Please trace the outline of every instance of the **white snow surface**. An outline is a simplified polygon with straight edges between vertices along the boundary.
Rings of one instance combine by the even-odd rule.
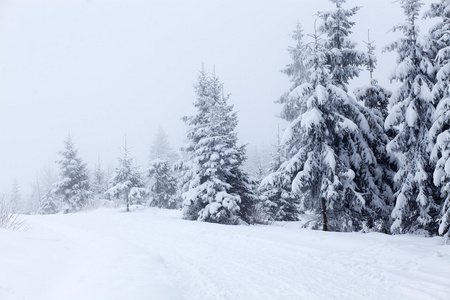
[[[450,299],[450,245],[444,245],[441,237],[430,238],[408,235],[391,236],[382,234],[342,233],[314,231],[301,228],[301,222],[279,223],[268,226],[230,226],[181,220],[179,211],[162,210],[154,208],[133,208],[128,214],[122,209],[102,209],[65,215],[23,216],[31,228],[25,232],[0,230],[0,299],[96,299],[343,299]]]

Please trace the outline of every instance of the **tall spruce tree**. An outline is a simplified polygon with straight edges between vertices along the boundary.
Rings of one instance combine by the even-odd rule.
[[[223,96],[223,85],[215,74],[207,74],[203,69],[199,74],[197,83],[195,87],[197,98],[194,105],[197,109],[197,115],[183,118],[184,122],[190,127],[187,135],[188,143],[184,148],[188,158],[177,167],[183,172],[182,184],[183,192],[183,218],[187,219],[226,224],[236,224],[241,219],[247,222],[251,222],[252,193],[247,176],[241,169],[245,158],[245,146],[237,146],[237,134],[235,130],[238,121],[232,105],[228,104],[229,96]]]
[[[365,197],[366,201],[365,210],[367,214],[367,226],[376,230],[385,232],[389,232],[390,224],[390,214],[392,211],[394,203],[394,182],[393,178],[398,167],[398,162],[394,155],[386,152],[386,146],[389,141],[388,135],[384,128],[384,123],[388,113],[388,106],[389,98],[392,93],[379,85],[373,77],[373,73],[376,66],[376,60],[374,55],[375,45],[368,35],[367,52],[369,59],[366,66],[370,76],[370,85],[365,86],[355,89],[354,94],[361,107],[361,111],[364,115],[368,122],[370,129],[364,136],[372,152],[374,153],[377,163],[368,168],[365,173],[371,176],[362,176],[358,178],[360,182],[359,185],[366,185]]]
[[[354,190],[364,196],[362,207],[355,205],[355,220],[362,216],[362,220],[358,220],[358,224],[354,224],[354,229],[359,229],[361,221],[372,230],[382,230],[386,225],[386,217],[380,218],[381,211],[387,216],[387,209],[384,199],[390,192],[389,186],[383,185],[383,192],[379,191],[383,182],[382,178],[383,168],[380,164],[386,164],[385,157],[378,152],[383,152],[381,148],[377,148],[378,138],[384,134],[383,128],[369,109],[357,103],[352,106],[353,111],[342,111],[343,116],[357,124],[359,133],[352,136],[353,142],[348,142],[341,140],[343,146],[337,149],[338,155],[355,174],[353,181],[355,185]],[[349,81],[354,78],[359,76],[362,67],[376,65],[376,59],[371,50],[365,53],[356,49],[357,44],[350,37],[355,22],[349,20],[359,11],[360,7],[355,7],[348,9],[342,7],[346,0],[330,0],[335,6],[335,10],[317,13],[321,21],[319,25],[319,31],[326,36],[324,45],[327,50],[326,60],[330,68],[332,83],[346,92]],[[373,227],[375,220],[380,225],[375,228]],[[384,198],[381,194],[385,192]],[[376,157],[377,153],[381,157]]]
[[[400,167],[394,178],[398,188],[395,195],[396,199],[395,206],[392,213],[393,223],[391,227],[391,233],[433,233],[437,230],[436,213],[439,207],[435,201],[436,194],[433,184],[433,167],[430,161],[430,140],[429,133],[432,123],[432,116],[434,112],[433,100],[431,94],[433,83],[431,79],[435,68],[419,36],[419,28],[416,22],[419,16],[422,1],[416,0],[399,0],[407,21],[392,28],[394,32],[400,31],[403,36],[385,48],[386,51],[397,51],[397,66],[390,79],[398,81],[402,84],[391,98],[389,114],[385,123],[386,128],[396,130],[396,135],[387,146],[388,151],[395,153],[400,158]]]
[[[301,201],[301,208],[314,211],[316,216],[310,224],[316,228],[321,224],[323,229],[342,231],[359,230],[376,218],[376,210],[371,207],[375,204],[368,196],[372,190],[367,188],[368,183],[373,189],[380,169],[368,139],[372,137],[370,123],[365,114],[369,112],[346,93],[349,80],[359,75],[360,68],[368,62],[371,56],[355,49],[356,44],[348,38],[354,23],[349,20],[360,8],[345,9],[341,7],[345,0],[330,0],[336,6],[335,10],[317,13],[320,19],[319,32],[313,35],[314,42],[303,48],[304,65],[309,68],[310,79],[290,92],[288,97],[297,104],[297,115],[286,129],[283,136],[287,159],[278,170],[265,179],[263,183],[275,186],[291,186],[292,191]]]
[[[440,190],[442,205],[440,209],[440,225],[438,231],[439,234],[450,238],[450,89],[450,9],[450,0],[441,0],[440,2],[432,4],[430,8],[425,14],[426,17],[437,19],[437,23],[431,27],[429,34],[429,43],[428,48],[432,51],[434,62],[436,69],[435,84],[432,91],[433,100],[436,107],[432,120],[433,123],[430,131],[430,135],[433,145],[431,154],[431,158],[435,165],[434,175],[434,183]]]
[[[310,76],[309,82],[300,85],[290,93],[289,97],[297,100],[301,109],[299,116],[290,123],[283,134],[283,140],[288,158],[278,169],[264,180],[263,184],[278,186],[291,185],[293,193],[298,195],[302,201],[302,205],[305,209],[314,211],[316,216],[310,224],[316,229],[320,224],[324,230],[348,231],[362,229],[364,220],[363,209],[366,201],[355,182],[355,172],[352,168],[356,161],[361,166],[370,165],[375,159],[363,136],[363,132],[369,130],[366,119],[360,111],[356,102],[341,88],[342,84],[336,86],[329,57],[333,54],[331,50],[327,49],[327,43],[322,40],[317,32],[313,35],[314,41],[304,48],[307,58],[304,64],[309,68]]]
[[[78,155],[78,151],[75,147],[71,136],[69,135],[64,142],[66,147],[58,153],[62,156],[62,159],[57,162],[60,168],[60,180],[55,183],[55,188],[53,192],[56,196],[60,197],[63,206],[62,208],[65,213],[79,211],[86,205],[88,200],[92,194],[89,182],[88,172],[86,165]]]
[[[390,209],[389,205],[393,203],[392,186],[393,167],[396,168],[395,159],[392,155],[388,155],[384,149],[388,139],[383,129],[383,122],[386,117],[386,98],[390,93],[371,81],[371,86],[364,89],[366,93],[366,99],[354,105],[354,112],[344,110],[343,115],[353,121],[358,126],[361,136],[354,135],[354,144],[343,141],[342,146],[338,151],[340,156],[346,163],[347,167],[355,172],[354,184],[356,190],[363,195],[364,201],[361,211],[365,225],[371,230],[380,230],[385,231],[389,223],[388,213]],[[342,7],[346,0],[330,0],[335,6],[334,10],[318,13],[320,20],[319,31],[327,36],[325,40],[327,63],[330,67],[332,83],[347,92],[347,86],[350,80],[359,76],[361,68],[365,66],[372,72],[376,65],[376,58],[373,53],[373,45],[368,41],[368,52],[365,53],[356,49],[357,44],[349,38],[355,22],[349,20],[359,11],[360,7],[355,7],[348,9]],[[364,121],[356,119],[360,113],[364,116]],[[373,92],[377,95],[377,99],[371,98]],[[362,95],[360,89],[357,97]],[[378,101],[385,101],[379,104]],[[372,226],[377,223],[376,227]]]
[[[119,162],[119,166],[117,167],[110,181],[110,187],[105,194],[110,197],[117,200],[122,200],[125,202],[127,211],[130,211],[130,204],[137,203],[142,203],[147,191],[144,186],[145,184],[141,173],[138,168],[139,167],[134,166],[134,158],[130,156],[130,150],[125,142],[123,149],[123,156],[118,158]]]

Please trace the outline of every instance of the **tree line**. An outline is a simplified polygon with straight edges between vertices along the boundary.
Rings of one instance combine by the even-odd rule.
[[[377,65],[374,42],[368,38],[365,51],[357,50],[357,44],[350,37],[355,23],[350,19],[357,14],[360,7],[344,8],[346,0],[331,0],[332,10],[318,12],[314,32],[304,34],[300,22],[291,35],[296,44],[288,49],[292,61],[282,71],[292,81],[292,87],[276,101],[282,107],[278,116],[289,123],[279,136],[266,171],[251,177],[243,168],[246,158],[246,147],[238,145],[236,128],[238,117],[217,75],[200,69],[195,87],[195,115],[182,118],[187,127],[187,143],[182,149],[182,159],[176,160],[167,153],[157,156],[150,163],[144,176],[135,165],[126,145],[117,167],[106,185],[99,168],[89,178],[86,166],[79,157],[70,137],[66,140],[59,162],[60,179],[43,197],[41,212],[46,213],[79,211],[98,193],[108,199],[119,199],[128,206],[135,203],[182,210],[183,219],[228,224],[251,224],[275,221],[297,221],[303,212],[314,216],[304,225],[311,228],[336,231],[372,231],[388,233],[411,233],[450,236],[450,93],[449,89],[450,67],[450,0],[442,0],[432,4],[422,16],[423,1],[417,0],[399,0],[406,22],[393,26],[393,32],[401,32],[401,37],[383,49],[397,53],[397,64],[389,80],[401,83],[397,90],[389,91],[372,77]],[[370,83],[354,90],[354,98],[350,95],[348,83],[366,69],[370,74]],[[420,35],[417,20],[422,17],[430,18],[436,22],[425,35]]]

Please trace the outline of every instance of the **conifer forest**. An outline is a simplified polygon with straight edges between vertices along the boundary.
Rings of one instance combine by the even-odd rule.
[[[353,6],[346,0],[327,0],[325,5],[306,4],[314,24],[298,19],[290,32],[276,32],[290,37],[290,44],[276,46],[290,58],[278,67],[290,87],[273,99],[277,109],[270,113],[279,119],[279,127],[263,134],[274,137],[265,146],[259,147],[240,139],[239,124],[245,122],[258,129],[259,119],[245,120],[237,108],[240,99],[221,77],[221,66],[199,61],[197,70],[192,68],[191,94],[181,96],[192,105],[189,111],[172,110],[180,122],[181,148],[175,146],[163,123],[150,131],[154,133],[144,158],[135,154],[140,141],[118,133],[122,146],[109,149],[117,159],[111,163],[103,160],[104,154],[99,152],[95,164],[83,156],[87,149],[77,145],[82,136],[70,127],[64,139],[55,141],[59,146],[57,157],[37,172],[33,182],[22,182],[10,176],[9,191],[0,196],[0,262],[6,267],[0,273],[0,299],[450,299],[450,0],[397,0],[384,10],[401,12],[401,23],[391,23],[386,43],[374,40],[370,29],[354,21],[365,5]],[[389,78],[378,78],[384,54],[396,56]],[[173,78],[157,78],[179,86],[180,80],[173,69]],[[138,116],[124,114],[116,117],[124,124]],[[366,40],[358,41],[353,38],[355,32],[365,32]],[[32,270],[45,269],[43,277]],[[2,166],[2,172],[14,174]],[[387,18],[378,22],[392,22]]]

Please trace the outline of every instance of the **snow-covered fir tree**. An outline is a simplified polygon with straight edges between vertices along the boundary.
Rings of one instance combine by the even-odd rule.
[[[299,195],[294,195],[291,191],[291,181],[276,182],[272,182],[268,185],[266,180],[264,183],[259,186],[260,195],[263,205],[265,211],[271,220],[276,221],[297,221],[299,220],[298,216],[301,210],[300,205]],[[269,174],[276,172],[287,159],[285,153],[285,148],[281,141],[281,136],[279,130],[277,136],[277,141],[270,165]]]
[[[251,222],[251,211],[254,200],[247,176],[241,169],[245,158],[245,146],[237,146],[237,134],[235,130],[238,121],[232,105],[228,104],[229,96],[223,96],[223,86],[216,75],[207,74],[203,69],[199,74],[195,89],[197,98],[194,105],[197,109],[197,115],[182,118],[189,128],[187,136],[189,142],[183,149],[186,153],[187,158],[177,166],[183,173],[182,183],[183,193],[183,218],[187,219],[226,224],[237,224],[240,218],[247,222]]]
[[[73,212],[81,210],[86,204],[92,194],[89,182],[88,172],[86,165],[78,155],[78,151],[75,147],[70,134],[64,142],[65,146],[63,150],[59,152],[62,158],[57,162],[60,169],[59,181],[55,183],[55,187],[53,193],[60,198],[62,203],[64,212]]]
[[[406,18],[405,22],[392,28],[394,32],[400,32],[404,35],[399,39],[386,47],[386,51],[397,51],[397,66],[390,79],[398,81],[402,84],[394,93],[390,100],[390,111],[385,123],[386,129],[394,128],[397,133],[387,146],[388,151],[396,153],[400,160],[400,167],[394,178],[398,188],[395,195],[396,199],[395,206],[392,213],[393,223],[390,230],[394,233],[432,233],[437,231],[437,217],[438,205],[435,200],[438,200],[433,183],[433,167],[430,161],[430,137],[429,133],[432,123],[432,118],[434,111],[433,100],[431,92],[433,84],[430,78],[433,78],[434,66],[419,35],[419,29],[417,22],[423,2],[418,0],[399,0]]]
[[[100,158],[97,163],[95,165],[92,174],[92,184],[91,182],[92,190],[93,192],[96,197],[103,197],[105,192],[108,188],[108,186],[105,173],[103,170],[102,161],[101,163]]]
[[[395,156],[391,153],[387,153],[386,146],[389,141],[388,135],[384,129],[384,123],[388,113],[388,107],[389,99],[392,93],[379,85],[373,77],[373,73],[376,66],[376,62],[374,54],[375,46],[368,36],[367,46],[369,59],[367,63],[367,69],[370,74],[370,85],[365,86],[355,89],[354,94],[361,107],[361,111],[367,120],[370,130],[364,133],[364,137],[375,156],[377,164],[374,164],[363,173],[367,174],[358,178],[360,181],[359,185],[366,185],[365,195],[366,203],[366,209],[370,210],[367,220],[367,225],[369,229],[375,227],[373,230],[389,232],[391,218],[390,217],[394,204],[394,197],[393,193],[394,187],[394,179],[395,172],[398,168],[398,162]]]
[[[43,170],[39,172],[37,176],[35,185],[33,187],[33,193],[38,199],[39,203],[38,214],[53,214],[58,213],[61,209],[62,205],[59,197],[55,196],[54,191],[54,186],[58,179],[51,165],[47,165]]]
[[[269,185],[292,186],[292,192],[300,198],[305,209],[314,211],[316,217],[310,224],[316,228],[321,225],[324,230],[350,231],[362,229],[368,218],[368,204],[364,195],[366,191],[365,186],[356,178],[356,174],[369,178],[368,170],[377,168],[375,157],[364,136],[371,130],[361,108],[346,92],[348,80],[359,74],[359,67],[367,62],[367,55],[354,50],[354,43],[348,38],[349,26],[354,24],[346,19],[356,12],[357,8],[348,11],[341,8],[342,1],[330,1],[337,4],[337,10],[318,14],[324,20],[318,29],[327,36],[323,39],[318,33],[313,34],[314,41],[305,48],[304,52],[306,56],[304,63],[310,70],[310,80],[290,92],[289,97],[296,100],[300,109],[298,117],[292,121],[286,129],[283,136],[287,159],[278,170],[266,178],[263,183]],[[339,70],[335,65],[341,63]]]
[[[155,206],[161,208],[174,209],[178,207],[178,202],[176,197],[177,189],[177,182],[176,178],[172,175],[172,169],[168,160],[157,158],[150,162],[148,171],[148,175],[150,179],[150,185],[149,189],[150,197],[150,205]]]
[[[436,69],[435,84],[432,91],[433,100],[436,108],[432,118],[433,123],[430,132],[430,136],[432,140],[432,146],[431,159],[435,164],[435,168],[433,176],[434,183],[440,190],[442,205],[440,209],[440,225],[438,231],[439,234],[450,238],[450,89],[449,91],[450,82],[450,0],[441,0],[440,2],[432,4],[425,16],[437,19],[437,23],[431,27],[429,34],[429,43],[428,48],[432,50],[434,62]]]
[[[51,191],[53,190],[48,190],[42,195],[41,200],[41,204],[39,210],[39,214],[53,214],[58,213],[61,209],[62,205],[59,198],[55,196],[55,194]]]
[[[25,213],[26,211],[25,204],[22,197],[20,190],[20,187],[16,179],[14,179],[13,182],[11,189],[10,200],[11,206],[12,208],[15,213]]]
[[[359,75],[360,68],[367,64],[371,56],[355,49],[356,45],[349,37],[353,24],[349,18],[355,15],[359,8],[346,9],[342,8],[343,0],[330,0],[336,7],[333,11],[317,13],[320,19],[319,32],[313,35],[314,42],[304,47],[303,53],[304,60],[303,65],[309,68],[309,80],[291,91],[288,96],[296,105],[298,113],[284,132],[283,141],[287,160],[281,164],[280,168],[265,179],[262,184],[287,188],[291,184],[291,190],[301,202],[302,209],[315,211],[316,218],[310,223],[315,228],[322,224],[322,228],[341,231],[359,230],[377,218],[377,212],[373,207],[376,203],[368,196],[374,186],[381,169],[369,144],[368,138],[372,137],[370,123],[364,115],[371,112],[359,104],[347,94],[348,81]]]
[[[152,160],[158,159],[167,160],[170,164],[174,164],[179,158],[178,154],[173,150],[169,143],[167,134],[165,132],[162,127],[158,127],[158,129],[155,138],[152,143],[149,155],[149,161],[154,161]]]
[[[355,112],[343,111],[343,115],[353,121],[358,126],[361,136],[354,136],[354,144],[343,142],[343,146],[338,152],[342,160],[346,161],[347,167],[355,172],[354,182],[356,185],[355,190],[362,194],[365,200],[363,204],[362,211],[364,222],[371,230],[385,230],[388,225],[389,204],[392,203],[392,168],[396,168],[394,157],[386,154],[384,147],[388,141],[383,128],[383,123],[386,116],[386,107],[381,107],[387,103],[370,103],[373,99],[366,98],[366,100],[354,106]],[[330,0],[335,6],[334,10],[318,13],[320,20],[319,31],[327,37],[324,42],[327,53],[327,62],[330,66],[332,83],[347,92],[347,86],[350,80],[359,76],[362,67],[366,66],[371,73],[376,65],[376,58],[373,54],[373,45],[368,45],[369,49],[367,53],[356,49],[357,44],[349,37],[355,24],[351,19],[359,11],[360,7],[355,7],[348,9],[342,7],[346,0]],[[371,87],[363,89],[368,93],[378,90],[385,93],[378,97],[377,101],[383,101],[388,92],[372,83]],[[363,115],[365,120],[361,121],[359,114]],[[378,111],[383,119],[379,118]],[[376,221],[377,227],[373,227]]]
[[[128,212],[130,208],[130,205],[135,203],[142,204],[145,197],[148,191],[145,187],[145,183],[141,173],[138,168],[139,167],[134,166],[134,158],[130,156],[130,150],[125,143],[124,149],[122,157],[118,158],[119,162],[119,166],[117,167],[110,181],[110,187],[105,194],[111,198],[124,201]]]

